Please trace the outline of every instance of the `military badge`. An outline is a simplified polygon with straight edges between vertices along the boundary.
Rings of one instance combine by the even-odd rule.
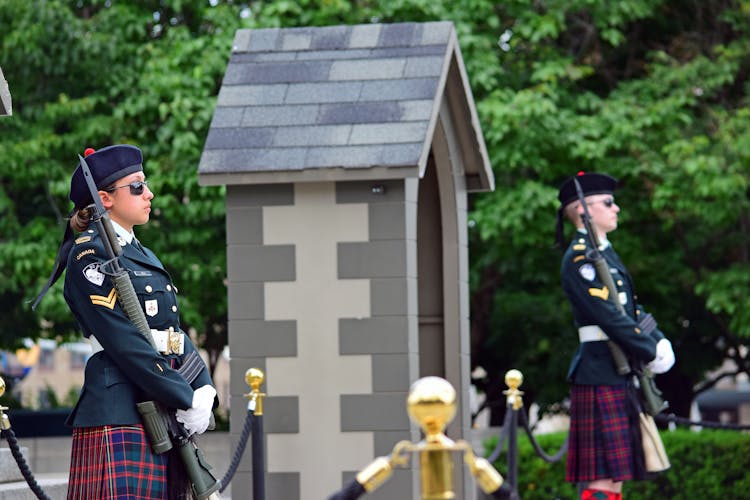
[[[609,289],[605,286],[600,289],[596,288],[589,288],[588,292],[591,296],[600,298],[605,301],[608,300],[609,294]]]
[[[144,302],[145,312],[147,315],[152,317],[157,315],[158,313],[158,302],[155,298],[151,300],[147,300]]]
[[[592,264],[586,263],[579,268],[579,273],[585,280],[589,281],[593,281],[596,275],[596,271]]]
[[[116,303],[117,295],[115,288],[112,288],[110,292],[107,296],[95,295],[89,295],[93,305],[98,305],[103,306],[109,309],[113,309]]]
[[[100,270],[100,263],[92,263],[85,267],[83,270],[84,277],[90,282],[98,286],[101,286],[104,280],[105,276]]]

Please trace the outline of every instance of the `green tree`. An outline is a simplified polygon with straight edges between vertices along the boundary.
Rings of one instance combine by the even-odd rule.
[[[690,388],[727,357],[735,360],[741,372],[748,372],[745,344],[750,333],[748,218],[748,162],[750,139],[747,99],[750,46],[747,0],[700,2],[693,0],[505,0],[268,0],[236,4],[230,1],[174,0],[127,2],[91,0],[7,0],[0,5],[0,62],[13,94],[14,116],[0,120],[0,319],[0,344],[10,345],[20,336],[62,335],[76,330],[57,286],[34,314],[27,308],[51,268],[69,206],[67,180],[83,147],[125,142],[140,144],[146,156],[146,170],[157,193],[152,223],[138,233],[165,261],[179,287],[184,326],[196,334],[215,360],[226,340],[226,302],[222,189],[197,186],[197,164],[236,28],[283,27],[351,23],[451,20],[455,25],[495,174],[497,190],[473,198],[470,226],[472,286],[473,364],[484,367],[488,376],[477,382],[498,401],[507,369],[523,370],[528,400],[550,405],[568,393],[564,376],[576,340],[569,309],[559,285],[559,251],[553,247],[557,186],[562,179],[580,169],[606,171],[620,178],[621,227],[612,238],[638,283],[641,301],[653,312],[677,349],[678,366],[658,380],[681,414],[694,396]]]
[[[658,317],[661,329],[672,339],[679,360],[675,369],[657,379],[679,414],[685,415],[693,395],[692,386],[727,357],[734,359],[743,373],[750,369],[743,346],[748,340],[747,287],[750,278],[747,254],[748,164],[747,75],[749,59],[747,2],[640,1],[612,2],[534,2],[518,0],[500,3],[495,11],[505,31],[495,52],[498,73],[477,99],[498,187],[495,192],[478,198],[472,217],[475,225],[471,236],[475,326],[479,345],[475,361],[489,369],[488,388],[501,384],[502,371],[513,366],[522,369],[538,403],[557,402],[564,387],[554,381],[562,381],[576,339],[568,307],[559,289],[559,251],[553,248],[557,185],[580,169],[606,171],[620,179],[621,227],[611,238],[637,281],[641,302]],[[705,382],[700,391],[714,384],[716,379]]]
[[[70,176],[83,149],[123,142],[139,145],[144,151],[145,169],[156,194],[152,219],[138,234],[161,257],[179,287],[183,326],[207,349],[212,370],[226,342],[225,236],[222,189],[197,186],[197,166],[235,31],[241,26],[240,7],[227,2],[181,1],[102,2],[98,1],[6,1],[0,7],[0,63],[10,83],[15,115],[0,121],[0,238],[1,310],[0,343],[11,346],[24,336],[68,336],[77,329],[62,297],[62,286],[55,286],[34,313],[29,306],[51,271],[70,208],[67,198]]]

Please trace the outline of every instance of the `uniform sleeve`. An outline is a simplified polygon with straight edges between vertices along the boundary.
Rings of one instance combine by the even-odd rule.
[[[662,339],[666,338],[662,331],[657,326],[651,333],[650,331],[650,336],[657,342]],[[639,319],[644,317],[647,313],[641,304],[636,304],[636,318]]]
[[[593,263],[581,254],[571,256],[566,255],[561,271],[563,287],[572,305],[576,319],[580,326],[597,325],[632,358],[644,362],[654,359],[656,352],[656,340],[650,335],[643,334],[636,321],[629,316],[620,312],[609,296],[609,291],[597,275]]]
[[[120,305],[112,280],[102,272],[102,265],[106,260],[102,246],[92,241],[74,247],[69,259],[65,282],[65,298],[86,335],[93,334],[102,346],[106,355],[108,355],[133,384],[140,388],[148,398],[160,401],[170,408],[183,409],[191,408],[193,389],[177,371],[171,368],[163,357],[157,352],[129,319]]]
[[[200,357],[203,368],[194,381],[190,384],[194,390],[205,385],[209,385],[214,386],[208,368],[203,361]],[[193,352],[197,351],[188,334],[183,332],[185,340],[184,345],[184,354],[180,357],[184,357]]]

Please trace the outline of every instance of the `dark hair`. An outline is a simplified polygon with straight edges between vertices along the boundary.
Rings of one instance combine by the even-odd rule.
[[[74,231],[79,233],[87,230],[90,224],[92,215],[88,205],[86,207],[75,209],[71,215],[69,223],[70,227]],[[113,193],[116,182],[112,182],[100,190]]]
[[[89,227],[91,219],[91,215],[89,207],[85,207],[80,209],[76,209],[71,216],[69,223],[72,230],[79,233],[85,231]]]

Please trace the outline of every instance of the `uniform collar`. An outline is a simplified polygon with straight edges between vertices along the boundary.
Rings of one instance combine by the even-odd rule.
[[[602,251],[612,246],[609,240],[605,236],[604,238],[600,238],[599,250]],[[587,232],[585,228],[578,228],[577,231],[582,235],[587,235]]]
[[[129,232],[120,225],[114,220],[110,219],[113,227],[117,235],[124,239],[128,244],[132,244],[133,240],[135,236],[133,232]]]

